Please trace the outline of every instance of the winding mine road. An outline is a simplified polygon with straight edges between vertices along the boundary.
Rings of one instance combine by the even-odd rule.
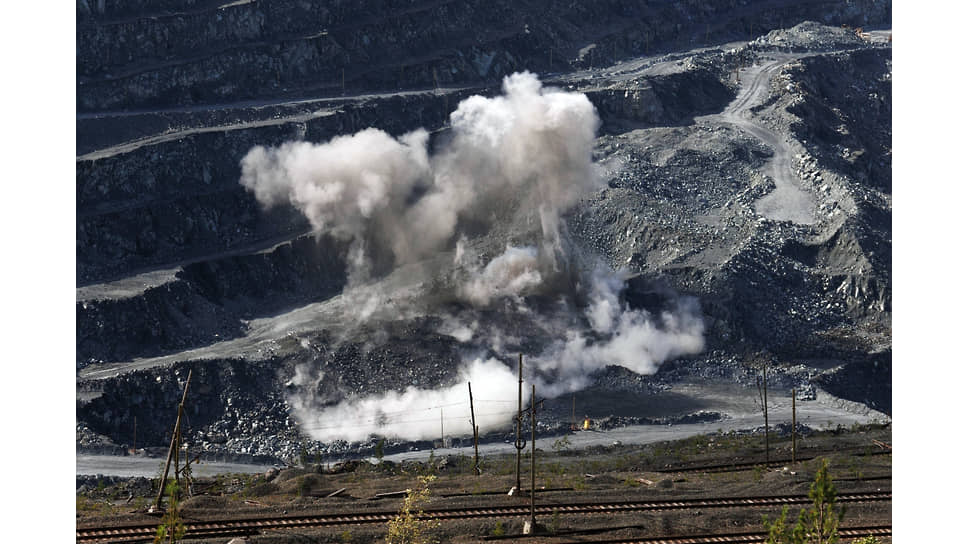
[[[806,189],[792,167],[794,152],[784,136],[756,119],[752,112],[752,108],[763,103],[768,93],[770,81],[788,62],[805,55],[781,54],[766,62],[749,67],[740,73],[741,91],[722,113],[696,119],[712,123],[721,123],[733,126],[758,139],[773,149],[773,155],[762,169],[762,173],[773,180],[775,189],[755,203],[756,212],[769,219],[804,224],[815,224],[817,201],[813,193]]]
[[[207,113],[233,110],[250,112],[268,107],[289,108],[300,106],[311,110],[273,116],[212,126],[184,127],[151,134],[94,150],[76,156],[76,162],[91,161],[131,152],[139,148],[176,140],[201,133],[233,131],[294,123],[303,123],[319,118],[339,113],[345,104],[357,104],[372,100],[436,93],[441,95],[457,93],[480,88],[467,86],[448,86],[444,87],[383,92],[370,92],[351,95],[255,100],[221,104],[205,104],[176,109],[132,110],[77,113],[76,121],[152,115],[162,115],[168,113]]]

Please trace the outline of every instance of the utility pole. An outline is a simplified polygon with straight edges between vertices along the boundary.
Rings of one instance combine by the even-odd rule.
[[[440,411],[441,433],[441,438],[440,447],[444,449],[444,421],[443,410],[441,407]]]
[[[767,395],[767,363],[764,361],[762,380],[758,377],[757,382],[758,390],[758,394],[764,416],[765,426],[766,463],[769,464],[769,435]]]
[[[768,420],[767,387],[767,380],[766,376],[767,372],[766,364],[764,361],[763,376],[763,401],[765,424],[766,463],[769,464],[769,455],[770,451],[769,446],[769,427]]]
[[[525,446],[521,439],[521,433],[522,415],[523,411],[522,402],[523,374],[523,354],[519,354],[519,397],[517,417],[516,436],[515,447],[517,451],[516,470],[516,485],[515,489],[516,493],[521,493],[521,452]]]
[[[535,482],[536,470],[535,447],[536,423],[536,397],[535,384],[532,385],[531,430],[531,482],[530,505],[530,524],[533,533],[537,527],[535,517],[535,499],[536,491]]]
[[[184,445],[181,432],[181,421],[178,424],[178,447],[175,453],[175,457],[174,461],[176,485],[180,490],[184,489],[185,494],[190,498],[192,495],[192,483],[190,477],[190,470],[191,458],[187,451],[185,453],[185,462],[183,467],[179,467],[180,452]],[[184,419],[184,407],[180,405],[181,419]],[[184,478],[184,488],[181,487],[180,478]]]
[[[478,448],[478,428],[476,425],[473,402],[473,396],[471,386],[471,382],[468,382],[468,386],[470,401],[470,407],[472,428],[474,444],[474,467],[476,475],[480,475]]]
[[[173,460],[173,464],[175,469],[174,476],[176,487],[180,487],[179,470],[180,470],[179,461],[179,456],[181,448],[181,430],[180,426],[182,414],[182,406],[179,404],[179,412],[176,421],[176,425],[174,433],[175,442],[175,446]]]
[[[164,471],[160,483],[159,491],[154,504],[148,513],[161,511],[161,502],[164,494],[164,490],[167,480],[173,456],[177,459],[177,448],[180,448],[180,442],[179,438],[181,426],[181,420],[183,413],[184,406],[191,377],[191,370],[189,370],[180,404],[178,406],[176,421],[167,457]],[[176,460],[176,483],[177,479],[178,466]]]
[[[792,390],[792,417],[793,421],[792,428],[792,463],[796,464],[796,432],[797,428],[796,417],[796,389],[795,386]]]
[[[191,466],[192,461],[191,457],[186,450],[185,460],[185,464],[182,470],[182,474],[184,478],[185,484],[185,488],[187,496],[190,497],[193,495],[193,483],[191,480]]]

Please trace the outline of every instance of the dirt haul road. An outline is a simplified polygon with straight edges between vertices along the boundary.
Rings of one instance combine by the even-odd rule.
[[[741,88],[735,100],[720,114],[698,118],[697,122],[729,124],[742,130],[761,141],[773,149],[773,155],[762,169],[762,173],[772,179],[775,185],[774,189],[756,202],[756,212],[772,220],[789,221],[800,224],[815,224],[817,201],[811,192],[804,188],[792,167],[793,158],[795,153],[787,138],[754,118],[753,108],[762,104],[767,96],[772,77],[789,62],[806,55],[788,54],[765,60],[740,72]]]

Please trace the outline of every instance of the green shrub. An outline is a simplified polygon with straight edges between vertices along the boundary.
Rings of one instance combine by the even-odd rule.
[[[808,510],[801,510],[796,524],[788,525],[787,521],[788,507],[784,506],[778,519],[772,522],[764,516],[763,523],[768,532],[766,544],[834,544],[839,541],[838,532],[839,523],[843,518],[845,510],[836,504],[836,491],[829,473],[829,462],[824,459],[808,494],[814,505]]]
[[[552,513],[550,524],[550,529],[553,534],[557,534],[560,529],[561,522],[561,518],[559,510],[555,508]]]
[[[154,544],[163,544],[166,540],[170,543],[178,542],[185,534],[186,528],[180,518],[178,501],[179,487],[175,481],[171,481],[166,485],[166,490],[169,495],[169,505],[162,519],[162,523],[158,526],[154,540]]]
[[[386,544],[435,544],[438,540],[430,533],[439,526],[439,521],[433,520],[420,519],[423,515],[422,507],[430,498],[430,485],[437,477],[433,475],[426,475],[418,478],[421,487],[416,490],[409,489],[404,499],[404,503],[399,513],[388,522],[388,532],[386,538]]]

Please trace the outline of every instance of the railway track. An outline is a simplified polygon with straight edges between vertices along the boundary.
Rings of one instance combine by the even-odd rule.
[[[758,467],[769,467],[776,468],[790,465],[790,459],[783,459],[769,462],[769,463],[759,461],[724,464],[693,466],[679,466],[655,469],[655,472],[664,473],[695,473],[699,472],[714,473],[732,472],[752,469]],[[857,456],[868,456],[891,455],[893,451],[887,450],[877,450],[873,451],[844,452],[843,455]],[[799,457],[796,461],[800,463],[811,461],[819,457],[825,457],[825,455]]]
[[[668,536],[633,538],[597,540],[582,540],[583,544],[750,544],[754,543],[759,544],[763,543],[766,536],[766,532],[752,532],[748,533],[701,534],[685,536]],[[838,535],[842,540],[866,537],[870,535],[877,537],[892,537],[892,526],[888,525],[872,526],[845,527],[838,528]],[[493,540],[487,538],[483,540]]]
[[[325,515],[272,517],[185,522],[185,538],[199,538],[241,536],[271,530],[385,523],[398,514],[393,511]],[[810,500],[802,495],[789,496],[733,497],[720,498],[590,503],[536,504],[535,515],[572,514],[590,514],[708,508],[762,507],[808,504]],[[154,537],[158,524],[85,528],[76,530],[76,542],[134,542],[151,541]],[[422,518],[444,521],[462,519],[529,515],[530,507],[526,505],[471,508],[427,510]],[[891,501],[891,492],[872,492],[868,493],[849,493],[838,496],[839,503]]]

